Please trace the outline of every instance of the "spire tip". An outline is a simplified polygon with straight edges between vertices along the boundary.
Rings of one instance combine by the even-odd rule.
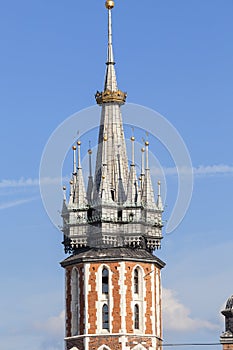
[[[115,5],[113,0],[107,0],[105,3],[106,8],[109,10],[113,9]]]

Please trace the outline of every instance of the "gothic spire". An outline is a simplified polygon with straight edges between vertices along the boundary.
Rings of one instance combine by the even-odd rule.
[[[104,85],[105,90],[113,91],[117,91],[117,83],[115,70],[114,65],[115,65],[113,52],[112,37],[112,15],[111,11],[114,6],[114,2],[112,1],[106,1],[106,7],[108,10],[108,47],[107,60],[106,65],[107,65],[105,81],[105,87]]]
[[[88,179],[87,194],[88,203],[91,204],[92,199],[93,183],[92,166],[92,151],[90,147],[88,151],[89,159],[89,175]]]
[[[140,188],[137,177],[135,158],[135,138],[133,134],[131,140],[132,154],[130,168],[128,162],[121,110],[121,106],[126,102],[126,94],[118,89],[113,52],[112,19],[112,11],[115,1],[107,0],[105,4],[108,14],[108,48],[104,88],[102,92],[97,91],[95,96],[97,104],[101,106],[101,112],[95,170],[92,175],[92,151],[90,145],[88,150],[89,162],[89,171],[87,191],[85,191],[81,162],[80,149],[81,142],[77,141],[78,147],[73,146],[73,167],[72,178],[70,182],[70,199],[66,209],[66,204],[64,200],[62,213],[65,251],[77,252],[84,247],[98,248],[109,247],[139,247],[151,251],[160,247],[160,242],[162,238],[162,214],[163,208],[159,183],[157,203],[154,196],[149,165],[149,144],[148,140],[140,151],[142,156],[140,178]]]
[[[157,200],[157,204],[156,202],[158,210],[162,211],[164,210],[163,205],[162,199],[161,196],[161,183],[162,182],[158,181],[158,191]]]
[[[114,1],[110,0],[107,0],[105,5],[108,11],[108,45],[107,66],[105,80],[104,91],[102,92],[97,91],[96,96],[95,95],[97,103],[102,106],[102,110],[99,133],[98,145],[94,183],[94,199],[100,197],[102,189],[102,176],[107,177],[109,182],[108,186],[111,192],[111,198],[116,202],[120,202],[126,198],[128,174],[128,161],[126,151],[126,147],[120,106],[126,101],[126,94],[118,89],[115,70],[115,64],[113,55],[112,32],[112,10],[114,6]],[[105,158],[106,165],[105,174],[102,173],[104,169],[103,164]],[[106,145],[103,145],[104,135],[107,135]]]
[[[83,176],[81,162],[81,156],[80,152],[81,142],[79,141],[77,142],[78,148],[78,162],[77,171],[75,175],[74,191],[73,196],[73,204],[79,209],[83,208],[87,206],[87,202],[86,193],[85,189]]]
[[[67,213],[67,209],[66,194],[66,186],[63,186],[63,200],[62,211],[62,215],[66,214]]]
[[[154,193],[152,184],[150,171],[149,164],[149,142],[147,141],[145,142],[146,158],[146,163],[145,174],[142,191],[142,201],[143,205],[147,207],[154,208],[156,207],[154,196]]]
[[[132,154],[132,158],[130,167],[128,183],[127,190],[127,196],[126,205],[134,206],[137,204],[138,200],[138,185],[136,171],[135,164],[134,145],[135,141],[135,137],[133,135],[131,138]]]

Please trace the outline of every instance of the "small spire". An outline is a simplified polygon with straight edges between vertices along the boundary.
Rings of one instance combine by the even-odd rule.
[[[78,169],[81,169],[81,148],[80,150],[81,145],[81,141],[79,141],[81,140],[77,141],[78,149]]]
[[[83,176],[82,172],[81,159],[81,149],[80,151],[81,145],[81,141],[79,141],[77,142],[78,148],[78,165],[77,169],[76,180],[74,186],[73,200],[73,204],[77,209],[82,208],[87,206],[87,198],[85,189]]]
[[[90,141],[89,143],[89,147],[88,151],[89,159],[89,177],[92,177],[92,151]]]
[[[135,138],[133,135],[131,138],[132,152],[132,160],[131,165],[133,165],[134,167],[135,163],[135,150],[134,146]]]
[[[145,175],[145,159],[144,152],[145,154],[145,149],[143,146],[141,149],[141,175]]]
[[[66,186],[63,186],[63,199],[65,203],[66,201]]]
[[[150,169],[149,168],[149,142],[147,141],[145,142],[146,150],[146,170]]]
[[[73,174],[76,174],[77,172],[76,157],[76,146],[75,145],[72,147],[73,151]]]
[[[144,180],[142,186],[143,186],[142,193],[142,199],[143,205],[145,205],[147,207],[152,207],[152,208],[156,206],[155,204],[154,193],[151,178],[149,166],[149,142],[147,141],[145,141],[146,159],[146,164]]]
[[[90,204],[92,199],[93,185],[92,167],[92,152],[90,143],[89,142],[89,147],[90,147],[88,151],[89,159],[89,175],[88,179],[87,194],[88,203]]]
[[[161,196],[161,183],[162,182],[158,181],[158,191],[157,202],[157,206],[158,210],[162,211],[164,210]]]
[[[67,206],[66,199],[67,201],[66,196],[66,186],[63,186],[63,200],[62,211],[62,215],[65,215],[67,212]]]
[[[72,206],[73,204],[74,190],[74,184],[73,180],[70,180],[70,195],[69,202],[69,206]]]

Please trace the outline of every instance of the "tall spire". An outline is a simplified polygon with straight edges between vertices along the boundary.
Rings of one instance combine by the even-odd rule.
[[[111,192],[111,198],[116,202],[120,202],[126,198],[128,175],[128,164],[121,112],[120,107],[126,101],[126,94],[118,89],[115,70],[115,64],[113,55],[112,32],[112,10],[114,7],[114,1],[110,0],[107,0],[105,4],[108,11],[108,48],[107,67],[105,80],[104,91],[102,92],[97,91],[96,96],[95,95],[97,103],[102,106],[101,120],[100,123],[99,135],[94,184],[94,199],[97,199],[100,195],[103,182],[102,176],[106,177],[107,176],[109,184],[108,185]],[[104,135],[107,135],[107,141],[104,147]],[[106,169],[102,168],[105,161],[106,163]],[[104,169],[105,174],[102,173]]]
[[[106,64],[107,66],[105,78],[104,91],[102,92],[97,91],[96,95],[95,95],[97,103],[101,105],[108,102],[117,102],[120,104],[125,104],[127,93],[123,92],[118,89],[115,68],[115,64],[113,52],[112,31],[112,10],[114,7],[114,1],[110,0],[107,0],[105,4],[108,11],[108,45],[107,60]]]
[[[105,81],[105,87],[104,85],[105,90],[115,91],[119,90],[117,88],[117,83],[115,70],[114,65],[115,65],[113,52],[112,37],[112,15],[111,11],[114,6],[114,2],[112,1],[107,1],[106,3],[106,7],[108,10],[108,48],[107,61],[106,63],[107,67]]]

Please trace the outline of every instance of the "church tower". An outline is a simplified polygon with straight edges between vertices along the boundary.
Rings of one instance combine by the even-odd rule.
[[[165,264],[152,253],[161,246],[163,205],[160,194],[160,182],[158,182],[157,200],[154,196],[149,165],[149,141],[145,142],[142,149],[142,160],[141,173],[137,175],[134,157],[135,137],[131,137],[132,152],[130,165],[128,161],[121,112],[121,106],[126,102],[126,93],[118,88],[115,69],[112,40],[112,11],[115,1],[107,0],[105,5],[108,13],[108,49],[104,90],[95,94],[97,104],[101,107],[101,116],[95,170],[92,175],[92,150],[88,149],[89,159],[89,175],[87,189],[85,188],[80,154],[81,142],[73,146],[73,172],[70,184],[70,196],[67,202],[65,188],[62,214],[65,252],[70,254],[61,264],[66,274],[66,333],[65,338],[66,350],[162,350],[161,295],[161,270]]]

